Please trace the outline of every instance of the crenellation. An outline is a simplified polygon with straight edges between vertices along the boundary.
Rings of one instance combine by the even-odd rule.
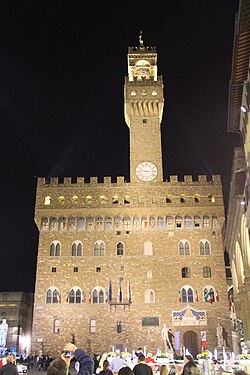
[[[184,182],[187,183],[192,183],[193,181],[193,177],[190,175],[184,175]]]
[[[94,186],[98,184],[98,177],[90,177],[90,185]]]

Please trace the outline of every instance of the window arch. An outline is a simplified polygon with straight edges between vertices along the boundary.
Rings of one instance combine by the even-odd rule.
[[[86,203],[87,205],[91,205],[93,201],[92,200],[92,196],[88,195],[89,196],[86,196],[85,200],[86,198]]]
[[[150,241],[146,241],[144,244],[144,255],[150,256],[153,255],[153,249],[152,242]]]
[[[59,241],[53,241],[50,245],[50,256],[60,256],[61,249],[61,245]]]
[[[203,227],[207,229],[210,229],[211,224],[210,219],[210,217],[206,215],[203,217]]]
[[[180,197],[180,203],[185,203],[186,201],[186,197],[183,193]]]
[[[172,216],[167,216],[166,219],[166,229],[169,230],[173,230],[174,228],[174,221]]]
[[[158,229],[164,229],[164,221],[163,217],[158,217],[157,220],[157,225]]]
[[[194,197],[194,201],[195,203],[199,203],[200,201],[200,195],[198,194],[197,193]]]
[[[77,229],[80,231],[85,229],[86,221],[85,217],[80,216],[80,217],[77,218]]]
[[[183,218],[180,216],[176,216],[176,221],[175,219],[176,223],[176,227],[177,229],[181,229],[183,226]]]
[[[199,243],[200,255],[210,255],[211,253],[210,244],[208,240],[201,240]]]
[[[118,242],[116,246],[116,255],[119,256],[123,256],[124,254],[124,244],[122,242]]]
[[[119,199],[118,195],[114,195],[112,198],[112,204],[118,204],[119,200]]]
[[[181,270],[182,279],[183,278],[190,278],[191,276],[190,268],[188,267],[183,267]]]
[[[72,256],[82,256],[83,248],[82,242],[80,241],[74,241],[72,244]]]
[[[94,256],[104,256],[105,250],[105,245],[103,241],[96,241],[94,245]]]
[[[188,241],[187,240],[183,240],[179,242],[178,247],[179,251],[179,255],[190,255],[190,245]]]
[[[145,292],[144,298],[144,302],[147,303],[155,303],[155,294],[154,290],[150,289],[147,289]]]
[[[50,229],[53,230],[57,230],[58,228],[58,222],[57,218],[53,216],[53,217],[50,218]]]
[[[124,225],[123,225],[125,230],[128,231],[131,229],[131,217],[125,216],[124,219]]]
[[[100,287],[96,287],[92,292],[92,303],[104,303],[104,298],[105,294],[103,289]]]
[[[149,224],[150,228],[154,229],[156,224],[156,220],[155,217],[151,216],[149,219]]]
[[[168,195],[166,197],[166,203],[171,203],[171,197],[172,196]]]
[[[206,278],[210,278],[212,277],[211,268],[207,266],[203,267],[203,277]]]
[[[51,197],[50,196],[46,196],[44,199],[44,205],[50,205],[51,203]]]
[[[94,319],[90,319],[90,333],[92,334],[96,333],[96,320]]]
[[[194,301],[194,292],[192,287],[188,285],[182,286],[180,296],[182,304],[183,303],[193,303]]]
[[[134,217],[133,222],[133,229],[137,230],[140,229],[140,221],[139,217]]]
[[[196,228],[200,228],[201,226],[201,217],[199,215],[195,215],[194,218],[194,227]]]
[[[215,292],[214,288],[210,286],[206,286],[203,290],[204,300],[206,302],[215,302]]]
[[[93,231],[94,229],[94,218],[91,216],[89,216],[86,221],[87,227],[87,228],[89,231]]]
[[[113,223],[112,217],[108,216],[109,217],[105,217],[105,229],[110,230],[112,229]]]
[[[184,225],[186,230],[187,229],[191,229],[192,227],[192,217],[187,215],[186,217],[185,215]]]
[[[54,322],[53,331],[55,334],[59,334],[60,332],[60,320],[58,319],[54,319]]]
[[[60,217],[59,220],[59,229],[62,230],[66,230],[67,226],[66,225],[67,221],[65,217]]]
[[[104,195],[100,195],[99,198],[99,202],[101,205],[105,205],[107,202],[108,198]]]
[[[114,220],[115,229],[117,230],[121,230],[122,226],[122,221],[121,217],[117,216],[116,216]]]
[[[55,304],[60,302],[60,295],[59,290],[55,287],[51,287],[47,290],[46,295],[46,304]]]
[[[83,301],[83,295],[82,290],[78,287],[74,287],[69,291],[68,300],[69,304],[81,304]]]
[[[69,230],[75,230],[76,228],[76,218],[74,216],[70,216],[68,220],[68,224]]]
[[[65,203],[65,197],[63,196],[59,196],[58,201],[59,204],[64,205]]]
[[[75,196],[72,196],[71,200],[72,204],[75,204],[75,206],[78,202],[78,196],[74,195]]]
[[[143,216],[141,220],[142,229],[146,229],[148,226],[148,218],[144,216]]]
[[[49,221],[48,217],[43,217],[41,221],[41,229],[44,230],[48,230],[49,228]]]
[[[99,230],[103,230],[104,228],[104,218],[102,216],[98,216],[96,219],[96,229]]]

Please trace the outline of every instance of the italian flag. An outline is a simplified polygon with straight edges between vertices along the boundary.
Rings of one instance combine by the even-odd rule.
[[[85,302],[85,296],[86,295],[82,294],[82,302]]]
[[[209,292],[206,292],[205,297],[204,295],[205,302],[210,302],[208,303],[212,304],[212,299]]]
[[[56,298],[56,303],[59,303],[60,301],[60,294],[58,292]]]
[[[181,302],[181,292],[179,290],[179,302]]]
[[[106,297],[105,302],[107,303],[109,300],[108,292],[106,292]]]
[[[216,291],[216,301],[219,302],[219,298],[218,291]]]
[[[66,296],[66,303],[70,302],[69,301],[69,293],[67,293]]]
[[[89,292],[88,298],[88,302],[91,303],[91,294]]]
[[[198,292],[196,290],[196,296],[195,301],[198,302],[199,300],[198,296]]]

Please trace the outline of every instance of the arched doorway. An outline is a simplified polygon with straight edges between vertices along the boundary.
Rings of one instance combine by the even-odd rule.
[[[196,333],[192,331],[188,331],[184,333],[183,338],[183,344],[186,349],[187,349],[195,358],[198,353],[198,338]]]

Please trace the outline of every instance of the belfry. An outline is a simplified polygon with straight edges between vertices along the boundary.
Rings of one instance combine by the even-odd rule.
[[[147,351],[154,352],[159,348],[164,352],[163,327],[171,328],[175,350],[179,353],[184,345],[194,356],[206,347],[213,349],[218,346],[216,335],[218,323],[227,333],[228,342],[224,342],[224,346],[230,345],[230,327],[223,253],[222,230],[224,223],[224,208],[220,176],[185,176],[181,178],[172,175],[166,180],[163,176],[161,137],[161,126],[164,103],[163,81],[157,70],[157,55],[155,47],[146,47],[140,34],[139,47],[128,47],[128,75],[125,79],[124,94],[124,104],[125,120],[130,132],[130,181],[125,181],[124,177],[92,177],[88,180],[83,177],[71,178],[66,176],[63,182],[56,177],[38,179],[36,196],[35,219],[39,232],[39,237],[33,323],[32,347],[34,352],[44,351],[53,354],[59,353],[65,342],[71,341],[73,333],[78,346],[86,349],[90,353],[118,350],[131,352],[139,347],[146,347]]]

